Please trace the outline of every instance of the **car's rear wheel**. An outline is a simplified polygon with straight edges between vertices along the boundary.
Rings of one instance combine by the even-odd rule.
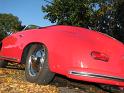
[[[29,51],[27,55],[26,61],[26,65],[25,72],[26,78],[29,82],[41,84],[47,84],[53,79],[54,75],[55,74],[51,72],[48,65],[48,56],[47,49],[44,45],[38,44],[33,44],[29,49]]]
[[[5,60],[0,60],[0,68],[5,68],[8,64],[8,62],[3,61]]]

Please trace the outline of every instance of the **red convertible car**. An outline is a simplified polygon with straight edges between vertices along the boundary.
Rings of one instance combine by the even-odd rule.
[[[64,26],[58,25],[60,26],[52,26],[35,29],[22,31],[11,35],[5,38],[0,44],[0,67],[4,67],[6,66],[8,62],[24,63],[26,64],[25,69],[25,73],[26,79],[30,82],[34,82],[40,84],[48,84],[53,78],[56,72],[57,73],[66,76],[73,79],[91,82],[121,86],[123,87],[124,85],[124,44],[111,37],[96,31],[93,31],[88,29],[77,27],[68,26]]]

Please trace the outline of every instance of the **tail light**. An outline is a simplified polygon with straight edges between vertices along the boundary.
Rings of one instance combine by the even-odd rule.
[[[94,51],[93,52],[92,50],[91,55],[95,60],[100,60],[106,62],[110,61],[109,60],[109,57],[105,54],[100,52]]]

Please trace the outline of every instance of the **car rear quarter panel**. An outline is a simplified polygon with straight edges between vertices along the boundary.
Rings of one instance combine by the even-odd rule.
[[[5,56],[9,58],[13,58],[17,59],[18,64],[21,60],[22,54],[24,50],[25,47],[31,43],[35,42],[36,43],[41,43],[45,44],[48,50],[48,56],[49,64],[51,71],[65,75],[69,76],[69,71],[73,70],[80,71],[85,71],[95,73],[107,74],[108,75],[124,77],[124,72],[123,74],[124,68],[124,45],[118,41],[102,34],[97,32],[85,29],[79,28],[74,28],[68,27],[70,28],[64,27],[65,28],[57,27],[59,28],[49,29],[39,29],[27,31],[20,32],[16,34],[14,34],[8,37],[1,42],[3,42],[3,46],[1,50],[0,55]],[[109,62],[105,62],[98,60],[94,60],[91,56],[91,52],[93,51],[98,51],[107,54],[109,57]]]
[[[86,57],[86,54],[87,56],[89,52],[88,52],[89,50],[90,52],[88,40],[87,41],[85,37],[84,39],[81,35],[77,34],[79,32],[75,32],[75,34],[72,29],[72,31],[65,31],[62,29],[58,30],[58,29],[49,30],[49,29],[38,29],[36,30],[20,32],[16,34],[14,34],[10,36],[3,40],[3,45],[2,49],[0,53],[0,55],[5,56],[9,58],[13,58],[17,59],[18,64],[21,60],[22,54],[25,47],[31,43],[35,42],[36,43],[41,43],[45,44],[48,50],[48,56],[49,64],[51,71],[58,73],[65,74],[67,74],[68,69],[73,68],[71,67],[75,68],[80,67],[80,62],[82,61],[84,53]],[[67,30],[67,28],[65,29]]]
[[[65,27],[57,26],[59,27],[44,29],[39,29],[27,31],[23,31],[12,35],[6,38],[1,42],[3,46],[0,52],[0,56],[5,56],[5,57],[17,59],[16,62],[20,63],[21,61],[22,54],[24,50],[29,44],[34,43],[41,43],[45,45],[47,47],[48,51],[48,59],[50,70],[53,72],[65,75],[74,79],[90,81],[95,82],[103,83],[105,82],[108,84],[124,85],[123,82],[112,81],[103,79],[98,79],[94,78],[94,79],[87,77],[82,77],[71,75],[70,75],[69,71],[87,72],[105,75],[119,77],[124,78],[124,72],[123,74],[124,68],[124,45],[118,41],[110,37],[106,36],[103,34],[93,31],[81,28],[75,27],[77,28],[67,27],[63,26]],[[104,62],[100,60],[96,60],[91,57],[91,53],[92,51],[96,51],[104,53],[108,55],[109,56],[109,60],[108,62]]]

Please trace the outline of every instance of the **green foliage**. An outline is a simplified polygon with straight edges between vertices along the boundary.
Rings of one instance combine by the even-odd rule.
[[[52,3],[42,7],[43,12],[47,13],[46,14],[45,18],[50,20],[53,23],[69,25],[80,26],[85,27],[89,27],[91,23],[97,23],[93,21],[96,21],[96,17],[98,20],[100,16],[104,15],[105,11],[111,7],[106,6],[105,3],[109,0],[52,0]]]
[[[110,19],[111,17],[108,18],[108,16],[110,16],[112,11],[111,10],[113,9],[113,5],[114,5],[112,1],[110,0],[51,0],[53,1],[49,4],[46,4],[48,5],[42,7],[43,12],[47,13],[46,14],[45,18],[50,20],[53,24],[54,23],[65,25],[68,25],[79,26],[88,28],[110,34],[111,33],[107,33],[109,32],[105,30],[108,29],[108,25],[105,23],[111,20]],[[105,20],[106,19],[108,20]],[[101,27],[102,26],[104,27]]]
[[[17,31],[22,30],[23,26],[22,28],[21,23],[18,18],[19,17],[14,16],[11,14],[0,14],[0,40],[1,40],[6,36],[12,33]]]
[[[82,26],[87,27],[87,24],[88,26],[90,19],[88,18],[92,15],[91,12],[93,12],[89,10],[89,8],[90,0],[83,0],[83,3],[82,0],[53,0],[52,3],[42,7],[43,11],[44,12],[48,14],[45,17],[45,18],[50,20],[53,23],[68,25]]]
[[[115,20],[116,18],[118,20],[119,28],[115,30],[118,30],[116,32],[117,34],[115,35],[118,35],[118,39],[123,42],[124,42],[124,1],[122,0],[120,0],[120,1],[117,6],[116,16]]]
[[[91,29],[99,31],[107,34],[112,36],[121,41],[123,41],[122,38],[123,40],[122,36],[120,37],[121,34],[124,33],[121,29],[124,28],[124,20],[122,21],[124,13],[123,13],[123,7],[124,4],[122,6],[123,0],[52,0],[50,4],[50,1],[47,5],[43,6],[42,7],[43,12],[46,13],[45,18],[46,19],[50,20],[53,23],[65,25],[69,25],[85,27]],[[122,11],[121,14],[117,11]],[[120,8],[118,7],[122,7],[122,8]],[[119,15],[121,16],[118,16]],[[124,35],[123,36],[124,38]]]

